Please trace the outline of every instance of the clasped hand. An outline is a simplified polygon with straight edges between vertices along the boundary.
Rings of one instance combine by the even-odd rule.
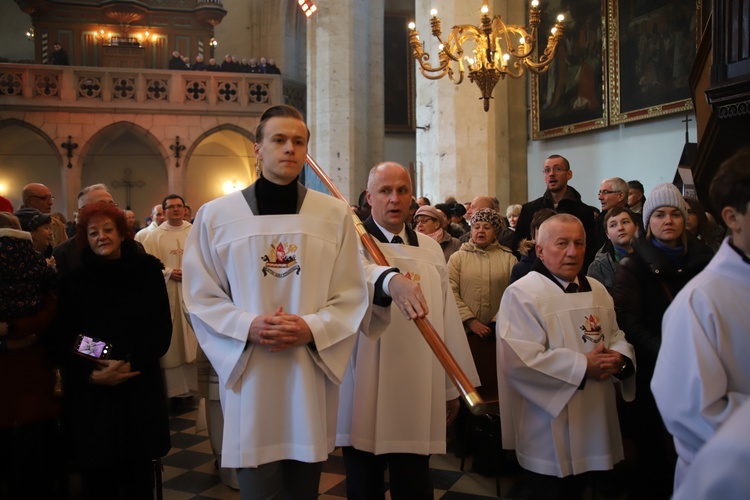
[[[621,353],[606,348],[603,343],[599,343],[595,349],[586,354],[587,362],[586,377],[598,380],[603,380],[619,373],[625,363],[624,358]]]
[[[90,376],[90,382],[97,385],[116,386],[121,384],[134,377],[140,375],[141,371],[132,371],[130,363],[123,360],[96,360],[96,366]]]
[[[269,346],[269,352],[276,352],[299,346],[303,346],[313,341],[313,336],[308,324],[299,316],[282,312],[284,307],[280,306],[273,315],[267,314],[257,316],[251,323],[249,334],[249,338],[252,343]]]

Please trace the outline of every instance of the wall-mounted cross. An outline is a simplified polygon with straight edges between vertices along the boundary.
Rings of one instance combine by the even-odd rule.
[[[126,193],[126,209],[131,211],[131,189],[135,187],[141,187],[145,186],[145,182],[143,180],[133,181],[131,180],[132,170],[127,167],[124,171],[124,175],[123,179],[119,180],[114,180],[111,185],[116,188],[119,187],[125,187]]]
[[[67,166],[68,168],[72,168],[71,160],[73,156],[73,150],[77,148],[78,144],[72,142],[72,136],[68,136],[67,142],[61,143],[62,147],[67,150],[68,165]]]
[[[176,136],[175,144],[169,146],[172,151],[174,151],[174,155],[176,160],[176,168],[180,168],[180,164],[179,160],[181,156],[181,152],[185,150],[185,146],[180,144],[179,136]]]
[[[685,142],[687,143],[691,142],[689,140],[689,122],[694,120],[690,119],[689,113],[686,112],[686,114],[685,119],[681,121],[686,124],[685,125]]]

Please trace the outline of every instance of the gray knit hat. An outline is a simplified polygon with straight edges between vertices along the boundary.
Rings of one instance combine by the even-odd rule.
[[[650,216],[657,208],[667,206],[677,208],[682,214],[685,221],[687,220],[687,205],[682,195],[676,186],[670,183],[663,183],[654,187],[649,195],[643,208],[643,219],[644,227],[648,228]]]
[[[486,208],[482,208],[473,213],[470,221],[472,225],[479,221],[487,222],[492,225],[495,232],[495,237],[499,236],[503,228],[503,225],[500,217],[498,213],[492,209]]]

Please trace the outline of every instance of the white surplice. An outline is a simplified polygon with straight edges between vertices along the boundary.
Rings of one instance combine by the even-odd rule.
[[[593,470],[607,470],[623,458],[623,452],[615,396],[614,377],[602,381],[587,379],[583,389],[578,388],[584,379],[587,363],[585,353],[595,349],[600,341],[605,347],[619,352],[635,363],[634,351],[617,325],[613,302],[603,285],[593,279],[588,279],[593,291],[567,294],[554,281],[537,272],[533,271],[506,289],[497,318],[498,381],[504,449],[515,449],[520,465],[526,469],[542,474],[561,477]],[[622,382],[622,393],[627,402],[635,397],[635,376],[630,376]]]
[[[222,456],[223,467],[251,467],[286,459],[308,462],[323,462],[334,447],[339,387],[356,340],[355,334],[367,309],[367,288],[357,248],[357,235],[345,204],[326,195],[308,189],[298,215],[255,216],[240,191],[207,203],[199,211],[186,248],[184,267],[185,298],[199,342],[218,375],[225,422]],[[285,312],[301,316],[311,329],[316,344],[272,353],[265,347],[247,342],[250,325],[257,315],[274,313],[281,305]]]
[[[165,222],[147,234],[141,242],[148,253],[155,256],[161,260],[165,267],[163,272],[169,296],[173,328],[172,338],[169,350],[159,361],[164,372],[168,397],[178,396],[197,389],[194,363],[196,359],[197,340],[190,324],[186,321],[183,298],[183,283],[169,279],[174,269],[181,269],[185,245],[192,226],[189,222],[183,222],[182,226],[175,227]]]
[[[700,448],[735,411],[750,399],[750,322],[747,311],[750,300],[750,264],[746,263],[735,249],[731,248],[727,238],[705,269],[686,285],[677,295],[664,315],[662,325],[662,341],[651,386],[658,407],[667,428],[673,436],[679,458],[675,475],[675,490],[685,476],[685,471]]]
[[[376,454],[395,453],[433,454],[445,452],[446,430],[446,401],[457,398],[459,394],[413,321],[407,321],[395,305],[387,307],[374,306],[363,331],[359,333],[356,351],[352,358],[342,390],[336,443],[340,446],[350,446]],[[449,282],[443,253],[439,245],[427,236],[417,233],[419,246],[400,244],[383,244],[376,242],[391,265],[398,268],[402,274],[419,283],[429,308],[428,318],[472,384],[479,385],[479,380]],[[368,283],[371,287],[387,268],[373,264],[368,253],[362,249]]]

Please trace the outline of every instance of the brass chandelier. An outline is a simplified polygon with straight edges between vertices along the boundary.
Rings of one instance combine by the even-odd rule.
[[[557,22],[551,31],[546,48],[537,61],[535,57],[537,45],[537,29],[540,23],[539,0],[532,0],[529,15],[530,33],[525,26],[506,25],[500,16],[490,17],[488,1],[484,0],[481,10],[481,23],[479,27],[471,25],[461,25],[453,26],[447,40],[442,39],[441,21],[438,17],[435,9],[431,10],[430,22],[432,33],[440,43],[438,57],[439,65],[431,66],[429,54],[425,52],[414,22],[409,23],[409,40],[415,59],[419,62],[422,75],[431,80],[437,80],[447,75],[454,84],[461,84],[467,67],[469,80],[479,86],[484,102],[484,110],[488,112],[493,90],[499,80],[506,77],[519,78],[524,74],[526,69],[537,74],[547,71],[554,57],[558,42],[562,39],[564,27],[562,14],[557,17]],[[468,43],[473,44],[473,48],[467,47],[467,54],[463,46]],[[459,73],[456,77],[455,64]]]

